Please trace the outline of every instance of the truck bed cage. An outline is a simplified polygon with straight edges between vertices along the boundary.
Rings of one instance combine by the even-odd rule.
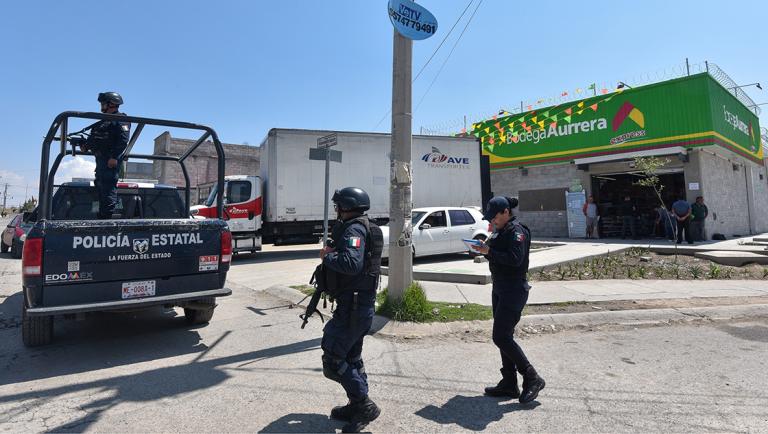
[[[216,151],[218,163],[217,172],[217,189],[223,192],[225,167],[225,159],[223,147],[215,131],[208,126],[184,122],[141,117],[90,112],[65,111],[56,116],[45,137],[42,146],[39,193],[38,218],[49,220],[52,212],[50,204],[52,198],[55,175],[63,158],[67,155],[85,155],[96,156],[93,152],[78,152],[73,145],[71,151],[67,149],[68,126],[71,118],[128,122],[137,125],[121,158],[123,160],[131,158],[166,161],[175,161],[180,164],[185,180],[185,206],[188,211],[190,207],[190,180],[186,166],[185,161],[200,145],[210,138]],[[202,131],[201,137],[180,156],[147,154],[132,154],[131,151],[143,129],[146,125],[163,126],[167,127]],[[52,142],[57,140],[61,142],[60,150],[50,166],[51,146]],[[218,195],[216,203],[217,218],[221,218],[223,214],[223,195]],[[60,134],[57,138],[56,134],[57,130]]]

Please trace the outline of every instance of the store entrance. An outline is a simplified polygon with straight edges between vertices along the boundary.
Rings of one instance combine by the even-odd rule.
[[[656,225],[657,211],[659,200],[652,188],[639,186],[635,184],[643,176],[638,173],[621,173],[617,174],[592,175],[592,191],[599,208],[601,218],[598,225],[601,238],[615,238],[622,237],[623,222],[622,211],[627,209],[623,204],[625,196],[629,196],[635,210],[631,219],[634,224],[634,238],[652,238],[663,236],[664,228]],[[662,193],[662,198],[666,208],[670,209],[672,202],[681,196],[685,197],[685,181],[683,172],[659,174],[660,183],[664,186]],[[625,228],[625,237],[632,237],[632,227]]]

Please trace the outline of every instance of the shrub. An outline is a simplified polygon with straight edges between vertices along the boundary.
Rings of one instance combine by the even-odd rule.
[[[722,267],[716,264],[710,264],[708,276],[709,279],[718,279],[721,277],[722,273]]]
[[[698,265],[694,265],[689,268],[689,270],[693,279],[698,279],[702,277],[703,273],[703,268]]]
[[[388,295],[388,289],[382,290],[383,298],[383,302],[379,308],[378,313],[398,321],[424,322],[430,319],[432,315],[430,306],[423,289],[418,282],[413,282],[405,291],[401,300],[393,300]]]

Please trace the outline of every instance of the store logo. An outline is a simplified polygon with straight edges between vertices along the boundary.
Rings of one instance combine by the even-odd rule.
[[[464,167],[469,165],[469,157],[460,157],[452,156],[442,153],[437,147],[431,147],[432,151],[423,155],[420,159],[433,167]]]
[[[623,125],[626,119],[629,119],[635,123],[641,129],[628,132],[615,137],[610,140],[611,145],[621,144],[633,139],[646,136],[645,123],[644,114],[630,102],[626,101],[618,110],[612,121],[612,130],[615,132]]]

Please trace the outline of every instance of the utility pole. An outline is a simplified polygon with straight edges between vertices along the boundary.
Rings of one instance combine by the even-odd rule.
[[[412,266],[412,173],[411,169],[412,127],[412,40],[401,35],[398,31],[394,29],[393,52],[392,121],[390,175],[390,217],[388,295],[396,300],[402,299],[405,290],[412,282],[413,277]]]
[[[8,183],[5,183],[3,194],[3,199],[2,212],[4,213],[6,209],[7,191],[8,187]]]

